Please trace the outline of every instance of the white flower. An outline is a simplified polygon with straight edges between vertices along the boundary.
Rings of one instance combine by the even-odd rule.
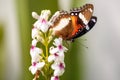
[[[62,45],[62,38],[57,38],[53,41],[55,42],[53,43],[55,47],[52,46],[52,48],[51,46],[49,52],[50,50],[50,56],[48,58],[48,62],[50,62],[54,61],[54,62],[51,66],[51,67],[54,71],[54,76],[60,76],[64,73],[65,69],[64,56],[64,52],[68,49]],[[55,80],[53,78],[55,77],[52,77],[53,80]]]
[[[36,14],[38,13],[33,12],[32,15],[34,18],[38,19],[34,24],[33,26],[45,33],[46,32],[47,32],[49,27],[48,22],[48,20],[47,22],[49,15],[50,17],[51,12],[48,10],[44,10],[42,11],[40,16],[38,15]]]
[[[39,48],[35,46],[31,46],[30,53],[31,54],[41,54],[42,52],[43,51]]]
[[[38,41],[39,40],[33,39],[32,42],[32,46],[36,46]]]
[[[68,50],[67,48],[62,45],[62,38],[57,38],[59,39],[55,39],[53,45],[54,43],[55,47],[56,45],[59,50],[59,52],[64,52]]]
[[[48,62],[53,62],[51,61],[55,60],[56,56],[54,55],[50,55],[48,58]]]
[[[41,16],[40,14],[41,18],[42,18],[46,20],[48,20],[48,16],[49,17],[51,13],[50,10],[44,10],[41,12]]]
[[[55,39],[53,44],[56,46],[58,46],[62,44],[62,38],[57,38]]]
[[[31,63],[33,64],[29,67],[29,71],[30,70],[32,74],[35,74],[35,78],[34,79],[36,80],[40,74],[36,74],[39,72],[37,71],[41,72],[41,74],[47,77],[48,75],[46,73],[47,72],[49,73],[49,70],[53,72],[50,72],[50,73],[54,73],[48,76],[51,76],[51,79],[49,80],[59,80],[59,76],[63,75],[63,74],[65,70],[64,55],[65,57],[64,53],[68,50],[67,49],[64,45],[63,47],[62,38],[56,38],[56,39],[52,38],[54,37],[52,34],[53,30],[51,29],[49,29],[49,26],[51,26],[56,19],[60,14],[60,12],[59,11],[55,13],[55,14],[49,22],[48,19],[51,13],[49,10],[43,10],[39,16],[36,12],[32,12],[32,14],[33,18],[37,19],[35,23],[33,24],[34,28],[32,30],[32,45],[30,49]],[[51,42],[53,42],[53,45],[52,47],[47,46],[52,43]],[[39,45],[43,48],[39,48],[38,46]],[[40,44],[36,44],[39,42],[40,42]],[[54,43],[53,40],[51,39],[54,39],[54,41]],[[48,32],[48,28],[49,30]],[[49,51],[46,51],[47,50]],[[49,61],[46,61],[47,60]]]
[[[36,70],[40,70],[44,67],[45,63],[46,62],[33,62],[31,66],[30,65],[29,69],[33,75],[34,74],[38,71]]]
[[[53,76],[52,75],[51,80],[59,80],[59,77],[57,76]]]
[[[56,61],[54,62],[64,61],[64,54],[62,53],[54,53],[54,54],[49,56],[48,58],[48,62],[49,62]]]
[[[59,49],[57,48],[51,47],[50,50],[50,54],[51,54],[48,58],[48,62],[57,61],[64,61],[64,53],[63,52],[59,52]]]
[[[60,76],[64,73],[65,69],[65,63],[63,62],[54,62],[51,67],[54,71],[54,76]]]
[[[42,34],[38,29],[34,27],[32,30],[32,37],[33,41],[35,39],[37,40],[31,43],[34,45],[37,44],[38,41],[43,42],[44,42],[42,35],[41,37]]]
[[[37,28],[33,28],[32,31],[32,39],[35,39],[38,35],[39,37],[39,30]]]
[[[32,54],[31,59],[32,64],[34,62],[39,62],[41,58],[41,56],[37,54]]]
[[[41,58],[40,53],[41,55],[42,51],[41,49],[34,46],[32,46],[30,50],[31,60],[31,62],[38,62]]]
[[[40,18],[34,23],[34,27],[35,27],[42,31],[43,32],[47,32],[47,31],[49,27],[46,20],[44,18]]]
[[[36,19],[39,19],[39,15],[35,12],[32,12],[32,17]]]
[[[42,20],[41,24],[42,22],[41,28],[42,32],[47,32],[49,27],[46,20],[44,19],[42,19]]]

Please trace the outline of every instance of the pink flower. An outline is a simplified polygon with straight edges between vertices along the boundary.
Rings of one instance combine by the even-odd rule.
[[[63,52],[59,52],[59,49],[57,48],[51,47],[50,50],[50,54],[51,54],[48,58],[48,62],[57,61],[64,61],[64,53]]]
[[[51,77],[51,80],[59,80],[59,77],[58,76],[55,76]]]
[[[51,67],[54,71],[54,76],[59,76],[63,75],[63,74],[65,70],[65,63],[63,62],[54,62]]]
[[[54,71],[54,75],[53,73],[54,76],[58,76],[64,75],[63,74],[65,70],[64,56],[64,52],[67,51],[67,48],[62,45],[62,38],[57,38],[55,39],[53,44],[55,45],[51,47],[50,48],[49,52],[50,50],[50,56],[48,58],[48,62],[52,62],[53,60],[53,65],[52,63],[51,67]],[[52,77],[54,78],[56,77]],[[52,79],[54,80],[56,79]],[[54,46],[55,46],[55,47],[54,48]]]
[[[49,76],[51,76],[51,79],[49,80],[59,80],[59,77],[63,74],[65,70],[64,55],[64,54],[67,50],[68,49],[64,46],[63,46],[62,42],[62,38],[55,38],[55,40],[53,37],[54,37],[53,34],[54,33],[52,29],[49,29],[49,26],[53,24],[52,22],[60,15],[60,12],[59,11],[55,13],[55,14],[48,22],[48,18],[50,15],[50,11],[48,10],[43,10],[39,16],[36,12],[33,12],[32,14],[33,18],[37,19],[37,21],[32,25],[34,26],[32,30],[32,40],[33,38],[30,50],[31,61],[32,65],[29,68],[29,69],[33,75],[35,74],[34,80],[38,79],[40,74],[37,73],[40,72],[41,74],[42,75],[48,77],[48,75],[47,76],[46,72],[54,73],[50,75]],[[51,42],[53,42],[53,45],[54,46],[47,46],[52,43]],[[53,39],[54,39],[54,41],[54,42],[53,41],[52,38]],[[40,47],[42,48],[39,48]]]
[[[43,66],[44,68],[45,62],[33,62],[31,66],[30,65],[29,69],[33,75],[34,74],[37,72],[37,70],[41,70],[42,68]]]
[[[57,38],[59,39],[55,39],[53,44],[58,48],[59,52],[64,52],[68,50],[67,48],[62,45],[62,38]]]
[[[44,11],[44,9],[41,13],[40,17],[37,13],[33,12],[32,15],[36,20],[37,18],[37,21],[32,25],[39,30],[40,30],[45,33],[46,32],[47,32],[49,27],[48,22],[47,20],[50,14],[51,14],[49,10]]]
[[[42,51],[41,49],[34,46],[31,46],[30,52],[31,58],[31,62],[38,62],[41,58],[40,53],[41,55]]]

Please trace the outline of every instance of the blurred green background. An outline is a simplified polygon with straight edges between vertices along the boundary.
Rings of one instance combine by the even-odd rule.
[[[0,0],[0,4],[2,4],[0,7],[1,11],[1,15],[5,15],[4,16],[0,16],[0,80],[32,80],[34,76],[31,73],[28,69],[31,64],[31,59],[29,53],[31,42],[31,32],[32,26],[35,21],[36,20],[32,18],[31,13],[34,11],[40,14],[41,10],[47,9],[51,10],[52,14],[53,14],[58,10],[69,10],[70,8],[82,6],[85,1],[79,0],[38,0],[9,0],[4,1]],[[65,63],[66,61],[66,70],[64,74],[61,78],[61,80],[83,80],[83,75],[84,69],[83,71],[83,66],[82,57],[83,59],[82,51],[80,51],[78,52],[78,49],[81,50],[80,46],[79,48],[76,39],[76,42],[72,43],[70,48],[69,49],[68,54],[66,54]],[[79,63],[78,60],[78,54],[80,55]],[[4,5],[8,5],[5,7],[4,6]],[[6,28],[7,25],[7,30]],[[2,8],[3,6],[4,8]]]
[[[29,52],[31,43],[31,32],[32,26],[33,24],[36,20],[32,18],[31,13],[34,11],[40,14],[41,10],[47,9],[51,10],[52,14],[53,14],[58,10],[65,10],[69,11],[70,8],[77,7],[84,5],[86,3],[92,3],[94,6],[94,11],[93,15],[97,16],[98,20],[97,23],[93,29],[88,33],[82,37],[77,39],[76,40],[75,42],[70,44],[69,50],[65,57],[66,69],[64,75],[60,77],[61,79],[59,80],[120,80],[120,4],[120,0],[0,0],[0,80],[32,80],[34,76],[31,73],[28,69],[31,64],[31,60]],[[87,47],[89,48],[85,48],[85,46]]]

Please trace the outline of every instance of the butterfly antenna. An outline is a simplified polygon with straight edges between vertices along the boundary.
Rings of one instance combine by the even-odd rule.
[[[80,38],[81,41],[87,41],[87,39],[85,38]]]
[[[80,45],[88,49],[88,47],[84,44],[85,41],[87,41],[87,39],[84,38],[80,38],[80,41],[78,41],[80,43]],[[83,41],[84,41],[84,42]],[[82,42],[83,42],[83,43]]]
[[[80,45],[85,47],[87,49],[89,48],[84,44],[80,42]]]

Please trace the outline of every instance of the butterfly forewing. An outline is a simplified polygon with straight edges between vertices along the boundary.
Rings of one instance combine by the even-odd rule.
[[[70,37],[73,30],[73,27],[72,27],[72,22],[71,22],[70,14],[67,12],[66,11],[59,11],[59,16],[55,18],[55,17],[51,21],[53,21],[53,22],[51,22],[52,23],[52,26],[49,27],[53,29],[53,32],[56,36],[59,36],[62,37],[63,39],[68,39]],[[54,20],[54,21],[53,21]]]
[[[82,24],[85,25],[87,25],[91,18],[93,11],[94,8],[92,4],[87,4],[82,7],[78,8],[74,8],[71,10],[70,11],[70,15],[73,16],[78,16],[80,20],[79,22]],[[81,22],[82,22],[83,23],[81,23]]]
[[[87,4],[83,6],[82,9],[79,14],[79,18],[82,20],[85,25],[87,25],[91,18],[92,17],[93,11],[94,8],[92,4]]]

